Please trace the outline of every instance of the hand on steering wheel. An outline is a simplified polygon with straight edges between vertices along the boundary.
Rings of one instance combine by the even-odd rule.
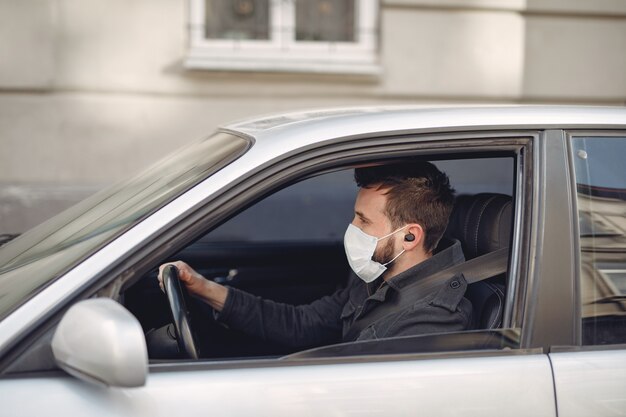
[[[190,298],[187,290],[185,286],[181,284],[176,266],[169,264],[162,269],[163,287],[171,309],[174,325],[177,335],[177,341],[180,352],[185,353],[189,358],[198,359],[198,352],[196,346],[195,337],[190,324],[190,317],[188,307]]]

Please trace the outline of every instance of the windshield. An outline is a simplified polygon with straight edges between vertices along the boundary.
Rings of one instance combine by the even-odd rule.
[[[131,180],[115,185],[96,194],[26,233],[0,248],[0,318],[4,317],[11,311],[58,276],[71,268],[124,231],[131,227],[163,205],[198,183],[242,154],[249,147],[249,142],[239,137],[224,133],[219,133],[186,147],[151,167]]]

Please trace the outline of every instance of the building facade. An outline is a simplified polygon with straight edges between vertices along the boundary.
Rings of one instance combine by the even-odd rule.
[[[422,103],[545,103],[626,105],[626,0],[299,0],[0,0],[0,232],[20,232],[99,188],[132,174],[187,142],[206,135],[223,122],[258,114],[314,107]]]

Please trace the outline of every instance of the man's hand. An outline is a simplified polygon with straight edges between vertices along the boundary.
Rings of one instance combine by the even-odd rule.
[[[206,280],[203,276],[198,273],[187,264],[181,261],[176,261],[176,262],[164,264],[159,267],[158,281],[162,291],[164,290],[163,283],[163,270],[166,266],[171,265],[175,266],[178,269],[180,281],[185,285],[187,289],[192,295],[199,296],[203,293]]]
[[[165,266],[170,265],[177,267],[180,281],[185,285],[190,294],[206,302],[218,311],[222,311],[227,295],[229,289],[205,278],[184,262],[180,261],[164,264],[159,267],[158,279],[161,290],[164,290],[162,273]]]

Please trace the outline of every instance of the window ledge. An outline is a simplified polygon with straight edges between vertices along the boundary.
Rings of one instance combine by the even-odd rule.
[[[231,71],[256,72],[283,72],[325,74],[359,75],[378,76],[382,73],[380,65],[375,62],[362,60],[356,61],[332,61],[313,59],[298,59],[298,60],[274,58],[247,58],[221,57],[210,57],[189,55],[184,62],[185,69],[200,70]]]

